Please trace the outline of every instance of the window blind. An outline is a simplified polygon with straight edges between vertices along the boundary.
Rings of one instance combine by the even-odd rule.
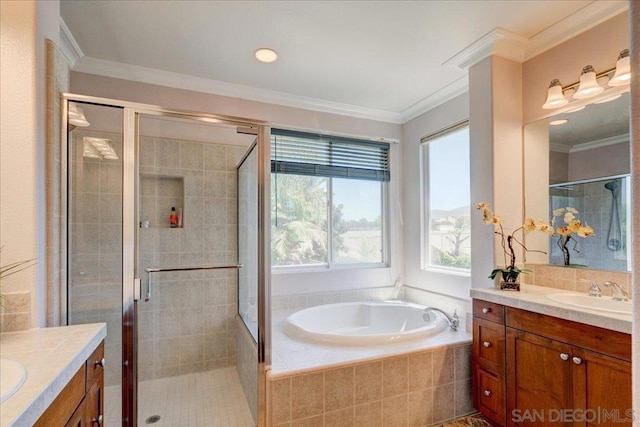
[[[380,181],[390,181],[389,162],[389,143],[370,141],[278,129],[271,129],[271,172],[276,173]]]

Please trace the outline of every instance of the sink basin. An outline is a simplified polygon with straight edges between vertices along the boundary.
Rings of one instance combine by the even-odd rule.
[[[0,403],[4,402],[17,392],[27,379],[27,373],[23,365],[16,361],[8,359],[0,359]]]
[[[608,297],[592,297],[587,295],[571,293],[553,293],[547,295],[547,298],[555,302],[561,303],[578,307],[612,313],[623,314],[632,314],[632,305],[630,301],[615,301]]]

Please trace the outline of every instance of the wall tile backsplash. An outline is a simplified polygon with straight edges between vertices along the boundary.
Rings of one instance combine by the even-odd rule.
[[[580,280],[593,281],[601,285],[605,281],[612,281],[617,283],[631,295],[631,273],[623,272],[596,270],[581,268],[576,268],[543,264],[525,264],[525,269],[529,270],[532,272],[523,276],[524,283],[535,285],[587,293],[591,284]],[[603,295],[611,296],[611,289],[601,286]]]
[[[31,310],[30,305],[30,292],[5,293],[0,301],[0,332],[13,332],[30,329]]]

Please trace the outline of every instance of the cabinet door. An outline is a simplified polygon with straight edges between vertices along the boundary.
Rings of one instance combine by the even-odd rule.
[[[90,424],[87,424],[86,420],[85,401],[83,400],[79,407],[76,410],[66,424],[65,427],[90,427]]]
[[[511,328],[507,328],[507,380],[508,384],[507,405],[507,425],[558,426],[558,420],[554,418],[558,410],[573,408],[572,392],[573,392],[572,363],[571,359],[572,347],[566,344]]]
[[[579,421],[574,425],[585,426],[631,426],[632,408],[632,371],[631,363],[587,350],[574,348],[572,360],[574,372],[574,398],[575,408],[585,410],[575,418]]]
[[[104,376],[102,373],[91,386],[86,395],[84,403],[85,405],[85,418],[87,426],[101,426],[104,422],[103,416],[104,412]]]

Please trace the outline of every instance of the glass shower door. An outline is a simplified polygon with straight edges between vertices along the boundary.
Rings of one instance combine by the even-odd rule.
[[[107,335],[105,341],[105,423],[110,426],[122,426],[122,412],[123,390],[122,386],[123,370],[123,255],[122,209],[123,189],[123,108],[70,102],[68,142],[68,233],[67,321],[69,325],[103,322],[107,324]],[[72,115],[82,113],[83,121]]]
[[[237,361],[236,319],[238,303],[238,259],[237,178],[236,169],[255,137],[237,134],[235,125],[212,124],[183,117],[139,114],[138,119],[139,172],[138,177],[138,214],[139,218],[137,272],[142,281],[142,297],[137,303],[138,335],[138,424],[158,422],[164,425],[256,426],[247,401],[258,399],[239,382],[244,368]]]

